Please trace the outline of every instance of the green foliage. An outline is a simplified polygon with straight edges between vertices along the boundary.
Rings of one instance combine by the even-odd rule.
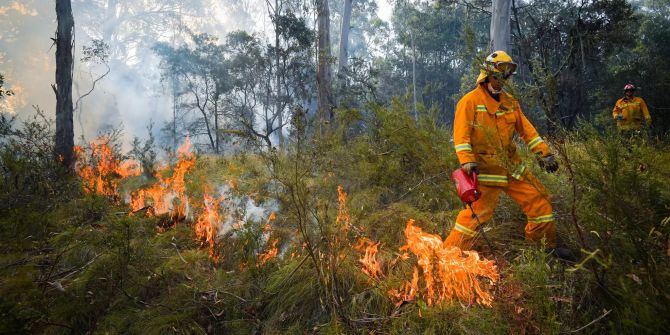
[[[105,64],[107,63],[109,57],[110,49],[109,45],[102,40],[96,39],[91,41],[90,46],[86,45],[82,47],[82,52],[83,56],[81,61],[86,63]]]
[[[131,151],[129,152],[129,156],[140,162],[142,170],[145,176],[149,177],[154,175],[157,156],[155,140],[153,132],[153,123],[150,123],[147,127],[148,136],[146,140],[142,141],[137,136],[133,139]]]
[[[0,75],[0,99],[4,98],[5,96],[9,96],[13,95],[13,92],[11,90],[7,90],[3,88],[3,85],[5,85],[4,77],[1,73]]]
[[[550,192],[562,245],[582,252],[576,264],[559,263],[547,251],[523,241],[524,214],[504,195],[486,231],[495,248],[481,256],[495,259],[501,274],[492,308],[449,303],[430,307],[423,299],[396,304],[388,290],[399,288],[411,278],[415,259],[400,260],[406,222],[413,218],[425,231],[446,237],[461,206],[448,175],[459,166],[452,147],[450,123],[456,100],[472,87],[488,47],[489,1],[397,1],[390,25],[376,18],[376,1],[355,1],[350,66],[343,71],[335,120],[316,125],[305,110],[314,97],[314,38],[309,2],[281,1],[281,8],[269,8],[276,39],[268,45],[262,36],[233,30],[221,41],[212,34],[189,32],[184,45],[159,43],[152,49],[161,57],[164,79],[170,79],[175,99],[175,121],[168,127],[173,145],[186,133],[193,134],[198,152],[224,153],[225,142],[237,145],[228,156],[201,155],[186,178],[190,214],[173,226],[166,217],[129,216],[123,193],[152,182],[157,155],[151,127],[146,142],[135,138],[130,155],[141,162],[146,175],[125,180],[116,199],[82,194],[79,184],[53,158],[53,130],[42,112],[22,124],[2,113],[0,121],[0,333],[247,334],[371,334],[451,334],[668,333],[670,309],[668,241],[670,234],[670,154],[664,134],[669,127],[667,86],[670,51],[667,1],[514,1],[512,54],[520,68],[510,91],[521,99],[530,118],[546,121],[555,138],[546,137],[563,167],[551,177],[539,171],[529,150],[521,149],[524,161]],[[609,112],[625,81],[640,85],[654,117],[654,136],[614,133]],[[211,259],[205,243],[194,235],[194,222],[203,209],[203,195],[218,195],[226,188],[222,224]],[[362,237],[377,241],[382,274],[372,279],[361,270],[361,252],[353,248]],[[106,64],[110,47],[96,39],[83,49],[83,61]],[[252,203],[278,213],[276,221],[250,215]],[[260,255],[277,239],[278,256],[262,262]],[[411,104],[411,77],[416,76],[417,106]],[[338,204],[337,186],[348,193],[346,205]],[[0,74],[0,99],[10,94]],[[346,227],[339,210],[345,208],[351,222]],[[597,124],[579,124],[580,116]]]
[[[76,184],[64,169],[57,168],[59,164],[54,156],[53,137],[55,133],[52,120],[48,119],[40,108],[35,108],[35,114],[31,119],[18,123],[16,117],[0,112],[0,212],[24,206],[46,206],[57,198],[71,195]]]
[[[577,217],[585,241],[582,247],[592,256],[577,267],[581,271],[591,271],[599,288],[595,294],[602,307],[615,310],[609,325],[615,330],[630,329],[653,333],[660,332],[670,326],[663,320],[659,320],[658,315],[667,313],[669,294],[666,283],[670,276],[667,270],[667,237],[670,233],[670,229],[664,222],[670,202],[670,194],[666,186],[670,173],[669,164],[670,154],[665,147],[651,141],[644,134],[620,134],[612,131],[600,136],[591,126],[584,125],[566,145],[569,162],[574,172],[573,181],[578,186]]]
[[[395,5],[394,15],[391,21],[395,36],[384,51],[384,57],[378,61],[377,67],[379,71],[378,100],[386,103],[392,101],[392,97],[402,95],[411,92],[413,73],[416,77],[417,100],[429,108],[436,108],[438,115],[438,120],[442,123],[451,123],[458,98],[459,88],[464,85],[471,89],[474,85],[474,80],[462,79],[466,75],[471,74],[470,64],[473,56],[488,43],[488,33],[490,17],[467,7],[453,4],[439,6],[433,1],[422,1],[415,4],[411,1],[398,1]]]
[[[553,144],[564,167],[558,175],[546,176],[533,167],[531,153],[523,151],[524,157],[553,195],[563,244],[583,251],[584,258],[572,267],[557,262],[545,252],[522,242],[523,214],[508,198],[502,200],[487,234],[501,250],[483,256],[496,258],[502,275],[492,309],[455,303],[429,306],[421,300],[396,306],[387,291],[400,287],[411,278],[413,263],[398,261],[398,248],[405,243],[403,232],[407,219],[414,218],[427,231],[446,236],[461,205],[447,176],[457,165],[449,140],[449,129],[438,125],[437,110],[419,106],[420,121],[413,120],[407,99],[395,99],[389,107],[371,105],[367,110],[340,110],[334,132],[317,140],[306,140],[312,124],[297,118],[288,151],[218,157],[201,156],[185,183],[196,216],[203,193],[214,194],[219,186],[235,181],[228,197],[242,197],[252,193],[258,204],[278,203],[278,217],[269,233],[264,232],[265,221],[248,219],[242,229],[221,234],[215,253],[221,259],[214,263],[194,235],[192,221],[185,221],[163,231],[156,231],[161,218],[127,217],[127,208],[106,198],[94,196],[59,201],[37,212],[34,206],[16,207],[0,218],[2,244],[0,262],[0,311],[4,318],[0,331],[11,333],[220,333],[243,334],[258,332],[273,334],[315,331],[326,334],[352,333],[493,334],[520,333],[555,334],[582,328],[591,333],[661,332],[667,325],[660,317],[668,306],[667,280],[668,192],[663,181],[670,177],[670,154],[657,142],[641,137],[625,138],[616,133],[602,133],[586,125]],[[362,236],[381,242],[377,256],[384,274],[376,280],[360,271],[360,253],[352,248]],[[342,185],[349,194],[346,205],[352,228],[343,231],[337,220],[336,186]],[[274,238],[279,240],[279,256],[260,266],[258,256]],[[244,206],[223,213],[233,221],[244,219]],[[121,189],[131,189],[139,180],[129,179]]]
[[[519,285],[524,293],[524,304],[528,307],[527,314],[533,313],[532,318],[537,321],[524,325],[525,329],[531,333],[548,334],[559,334],[561,320],[558,320],[557,309],[555,302],[551,299],[555,293],[555,288],[560,286],[561,283],[557,280],[556,275],[557,271],[550,266],[551,262],[550,256],[546,253],[544,249],[528,249],[521,251],[520,255],[515,259],[514,269],[511,280],[514,284]]]
[[[652,12],[637,15],[638,22],[636,36],[633,47],[623,50],[619,53],[608,58],[606,63],[608,64],[607,71],[611,81],[615,84],[604,87],[602,96],[597,97],[608,107],[605,111],[610,115],[615,99],[622,96],[623,85],[630,82],[639,87],[635,94],[643,97],[649,106],[654,123],[654,133],[663,135],[670,127],[670,120],[666,109],[670,104],[670,100],[666,92],[667,88],[662,84],[670,80],[667,71],[657,71],[657,69],[664,69],[670,67],[670,49],[665,41],[670,35],[670,21],[660,13]],[[612,118],[606,118],[609,122]]]

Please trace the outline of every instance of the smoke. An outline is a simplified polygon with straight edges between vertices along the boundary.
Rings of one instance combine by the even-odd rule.
[[[173,118],[171,87],[161,80],[160,61],[151,48],[158,41],[178,43],[184,40],[179,36],[188,29],[198,32],[207,32],[223,39],[228,32],[246,27],[255,30],[254,12],[260,14],[257,2],[233,0],[222,1],[196,0],[182,1],[72,0],[76,31],[75,36],[73,101],[80,100],[74,115],[75,138],[90,140],[109,130],[122,128],[124,147],[128,148],[133,137],[147,138],[147,125],[153,121],[156,125],[154,132]],[[0,72],[5,75],[6,88],[14,91],[15,95],[3,100],[0,105],[0,111],[17,115],[22,120],[34,115],[33,105],[39,106],[48,116],[55,117],[55,97],[51,85],[55,80],[55,47],[52,40],[57,29],[54,1],[34,0],[14,1],[0,0]],[[108,74],[97,82],[94,90],[84,97],[91,89],[94,81],[106,72],[106,64],[91,64],[81,61],[83,47],[95,39],[100,39],[109,45],[111,50],[107,64],[110,70]]]
[[[53,50],[49,50],[52,42],[50,38],[54,36],[55,28],[55,11],[50,1],[4,1],[0,2],[0,72],[5,75],[6,88],[11,90],[16,94],[3,100],[0,105],[0,111],[22,116],[32,115],[32,105],[37,105],[44,109],[51,110],[55,109],[55,96],[50,86],[54,79],[55,69],[53,57]]]
[[[170,83],[162,81],[160,61],[151,48],[158,42],[168,42],[176,46],[183,42],[186,31],[205,32],[217,36],[223,41],[228,33],[235,30],[246,30],[250,33],[256,33],[266,39],[274,33],[264,1],[251,0],[71,0],[75,22],[75,55],[73,101],[80,100],[74,116],[75,138],[89,140],[113,129],[123,128],[124,149],[128,149],[133,137],[146,138],[149,122],[155,122],[154,135],[160,140],[159,129],[173,118],[173,100]],[[0,73],[4,73],[7,89],[13,90],[15,95],[0,102],[0,112],[9,112],[24,120],[34,114],[33,105],[40,106],[50,117],[55,117],[55,96],[51,86],[55,79],[55,48],[53,44],[56,28],[55,6],[53,1],[37,0],[0,0]],[[82,47],[90,44],[92,40],[101,40],[110,46],[109,74],[96,82],[95,89],[87,95],[96,80],[107,71],[105,64],[93,64],[82,62]]]
[[[229,185],[225,184],[218,188],[218,199],[224,199],[221,208],[225,214],[225,220],[219,228],[219,235],[222,236],[230,232],[238,224],[243,225],[249,222],[265,222],[272,212],[279,212],[279,203],[273,199],[269,199],[261,203],[247,195],[238,195]]]

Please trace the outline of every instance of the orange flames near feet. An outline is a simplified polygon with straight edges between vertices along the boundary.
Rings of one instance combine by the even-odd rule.
[[[500,277],[495,262],[480,258],[476,251],[464,251],[457,247],[445,245],[440,236],[427,233],[414,225],[414,220],[409,220],[404,231],[408,243],[399,249],[403,253],[400,258],[403,262],[409,258],[408,251],[416,256],[418,265],[414,267],[412,279],[406,282],[402,288],[389,290],[388,293],[397,300],[397,307],[406,301],[415,301],[418,295],[425,300],[428,305],[452,301],[456,299],[467,304],[476,303],[491,307],[493,298],[490,285],[481,280],[486,277],[492,284],[498,282]],[[384,275],[377,257],[380,243],[363,237],[354,248],[364,255],[359,260],[362,266],[362,271],[372,280],[380,280]],[[338,191],[339,208],[336,223],[340,228],[345,230],[350,227],[350,217],[346,210],[347,194],[340,185]],[[423,274],[425,286],[422,290],[419,286],[419,268]]]
[[[456,300],[469,304],[476,303],[490,307],[493,300],[490,286],[480,279],[487,278],[492,284],[498,282],[500,277],[494,261],[482,259],[476,251],[464,251],[454,246],[446,246],[440,236],[423,232],[421,228],[414,226],[414,220],[409,220],[404,232],[407,239],[407,244],[399,249],[403,251],[409,251],[417,257],[417,262],[423,274],[425,285],[424,289],[419,289],[419,269],[415,266],[412,280],[406,283],[402,290],[390,289],[389,294],[397,299],[399,306],[404,301],[412,301],[419,295],[430,305]]]
[[[109,138],[103,136],[96,140],[90,142],[88,148],[85,149],[80,146],[75,146],[75,155],[77,158],[76,171],[82,179],[84,191],[90,193],[118,198],[118,190],[119,180],[131,176],[136,176],[141,174],[141,170],[138,163],[132,160],[123,161],[119,158],[115,156],[113,151],[109,144]],[[87,155],[86,150],[91,152]]]

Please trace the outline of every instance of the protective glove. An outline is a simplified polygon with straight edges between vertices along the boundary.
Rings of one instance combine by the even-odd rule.
[[[466,163],[462,165],[463,170],[471,177],[473,172],[477,174],[479,174],[478,166],[477,163],[473,162],[469,162],[471,163]]]
[[[553,155],[547,155],[549,156],[542,157],[539,161],[540,166],[548,172],[551,173],[555,172],[559,169],[559,165],[558,162]]]

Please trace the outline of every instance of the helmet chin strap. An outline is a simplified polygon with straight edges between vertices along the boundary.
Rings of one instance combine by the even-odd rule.
[[[502,89],[498,90],[494,89],[491,83],[489,83],[491,82],[487,83],[487,87],[490,93],[495,94],[500,94],[502,91]]]

